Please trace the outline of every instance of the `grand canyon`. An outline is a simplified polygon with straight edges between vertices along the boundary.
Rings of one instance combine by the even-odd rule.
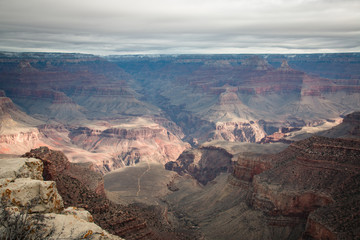
[[[71,53],[24,53],[0,52],[0,168],[2,203],[1,216],[27,211],[30,219],[42,216],[42,230],[33,228],[34,232],[41,232],[43,238],[54,239],[68,238],[77,239],[324,239],[360,239],[360,53],[314,54],[225,54],[203,55],[117,55],[101,56]],[[2,216],[0,232],[6,231],[9,219]]]

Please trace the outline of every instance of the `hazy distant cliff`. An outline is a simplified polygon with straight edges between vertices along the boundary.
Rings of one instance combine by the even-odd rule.
[[[80,162],[91,161],[95,163],[99,171],[104,172],[139,162],[152,161],[163,163],[176,160],[184,149],[209,141],[220,140],[235,142],[262,142],[281,141],[285,136],[283,129],[298,131],[307,128],[322,126],[321,130],[331,127],[343,116],[359,109],[360,84],[359,75],[360,54],[290,55],[195,55],[125,56],[100,57],[91,55],[50,53],[0,53],[0,84],[2,103],[1,120],[3,129],[12,129],[10,134],[2,133],[0,139],[4,144],[0,149],[4,153],[15,153],[20,150],[27,151],[34,147],[45,145],[64,151],[71,161]],[[315,128],[307,132],[316,132]]]

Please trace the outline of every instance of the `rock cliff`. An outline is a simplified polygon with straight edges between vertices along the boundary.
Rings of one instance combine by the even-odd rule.
[[[185,149],[189,147],[189,144],[185,143],[172,133],[162,126],[156,123],[152,119],[140,118],[133,118],[132,120],[116,124],[105,126],[90,125],[89,127],[81,127],[70,129],[69,137],[72,143],[89,152],[103,153],[111,156],[102,159],[104,161],[95,163],[98,167],[99,171],[104,172],[109,172],[121,167],[133,165],[143,161],[156,162],[164,164],[169,161],[175,160]],[[179,131],[176,134],[181,135]]]
[[[61,238],[70,239],[77,239],[90,237],[93,239],[122,239],[118,237],[110,234],[94,223],[91,214],[83,209],[79,209],[72,207],[64,209],[64,203],[62,197],[59,195],[55,181],[44,181],[42,175],[43,169],[43,165],[42,161],[32,158],[1,158],[0,161],[1,168],[0,172],[1,214],[1,221],[0,232],[1,238],[15,237],[34,238],[39,238],[57,239]]]
[[[91,165],[87,165],[70,163],[62,152],[50,150],[46,147],[40,147],[42,148],[34,149],[24,155],[24,157],[39,158],[44,164],[44,169],[43,173],[44,179],[55,181],[58,191],[62,198],[65,207],[69,207],[74,206],[78,208],[83,208],[90,212],[95,223],[111,233],[126,239],[184,239],[181,237],[189,234],[182,234],[180,230],[168,225],[162,214],[158,209],[139,204],[135,204],[127,206],[114,204],[107,199],[104,194],[104,183],[100,174],[93,171]]]
[[[226,172],[230,169],[231,165],[231,161],[232,155],[223,149],[214,147],[200,147],[202,148],[192,149],[183,152],[176,161],[172,161],[165,164],[165,169],[175,171],[182,175],[185,174],[189,174],[199,181],[201,183],[205,185],[210,181],[214,179],[222,172]]]
[[[277,222],[279,218],[284,217],[288,218],[282,224],[293,224],[300,219],[308,219],[304,233],[304,238],[324,239],[328,236],[331,240],[346,237],[350,239],[359,236],[355,229],[355,222],[360,218],[360,214],[353,211],[353,206],[358,205],[359,195],[354,189],[358,189],[360,141],[345,139],[333,139],[321,137],[310,137],[312,138],[292,143],[284,152],[274,155],[255,157],[239,158],[233,173],[235,177],[250,184],[253,194],[251,202],[251,206],[264,212],[269,220]],[[341,219],[346,212],[352,212],[349,218]],[[331,212],[332,218],[327,216]]]
[[[221,55],[199,56],[195,55],[181,56],[166,56],[154,58],[146,57],[119,57],[108,58],[130,73],[147,100],[163,109],[178,125],[183,127],[190,138],[195,138],[200,144],[213,138],[213,134],[217,134],[217,139],[235,139],[243,141],[257,141],[250,137],[243,138],[228,132],[223,134],[215,129],[218,124],[259,122],[261,119],[267,122],[265,133],[270,135],[284,127],[303,127],[314,123],[320,120],[333,119],[359,109],[359,84],[358,75],[359,55],[345,54],[334,55],[326,54],[322,55]],[[326,75],[327,66],[332,66],[327,71],[332,74]]]
[[[98,171],[105,173],[124,166],[133,165],[141,161],[151,161],[164,163],[170,160],[175,160],[189,145],[181,140],[184,135],[180,128],[173,122],[161,117],[125,117],[100,121],[88,121],[79,125],[70,122],[65,125],[54,122],[47,124],[39,120],[33,118],[21,111],[9,98],[5,97],[5,93],[1,92],[4,97],[0,97],[0,153],[9,154],[15,154],[28,151],[33,148],[41,146],[49,146],[66,152],[71,160],[78,162],[85,162],[92,161],[95,165]],[[49,98],[54,97],[53,92],[45,91],[37,91]],[[74,117],[70,112],[66,111],[65,115]],[[40,111],[47,111],[45,108]],[[60,94],[60,98],[64,95]]]
[[[0,55],[0,88],[4,89],[7,95],[29,115],[51,123],[58,122],[76,127],[85,127],[90,122],[101,120],[107,121],[135,117],[151,117],[155,119],[165,118],[168,122],[165,128],[180,138],[193,143],[200,143],[216,139],[221,140],[259,142],[263,138],[276,132],[283,127],[293,126],[302,127],[320,121],[337,118],[341,115],[349,113],[359,108],[359,74],[357,69],[359,62],[359,54],[291,55],[224,55],[146,56],[115,56],[104,58],[89,55],[42,53],[23,53],[23,54]],[[181,136],[174,132],[183,132],[186,136]],[[266,126],[259,123],[265,120]],[[182,129],[171,126],[175,124]]]
[[[242,122],[218,122],[216,125],[216,129],[210,140],[224,140],[234,142],[232,141],[247,142],[260,142],[266,135],[264,130],[257,122],[251,121],[246,121]]]
[[[26,151],[33,147],[37,147],[44,142],[40,141],[41,135],[36,126],[42,124],[42,121],[35,119],[18,109],[18,107],[13,103],[11,99],[7,97],[3,91],[0,91],[0,153],[10,153],[14,154]]]
[[[316,136],[293,142],[285,149],[278,148],[278,153],[271,153],[270,148],[281,143],[262,144],[252,149],[250,145],[240,147],[239,143],[230,143],[226,144],[221,142],[208,143],[202,147],[185,151],[176,162],[170,162],[166,164],[166,168],[177,172],[185,177],[188,173],[204,185],[198,187],[185,178],[177,178],[169,185],[174,191],[165,198],[174,211],[179,212],[195,223],[208,239],[216,239],[226,236],[226,239],[352,239],[359,239],[358,224],[360,219],[359,204],[360,195],[358,190],[360,185],[359,173],[360,167],[360,143],[356,134],[351,136],[355,131],[345,131],[348,138],[332,138]],[[357,128],[359,124],[357,112],[344,117],[346,129],[343,124],[325,132],[327,134],[340,133],[340,130],[349,129],[347,123],[351,122],[351,129]],[[210,149],[214,151],[205,162],[214,163],[220,163],[215,170],[204,164],[199,164],[202,160],[202,154]],[[221,171],[223,166],[228,166],[226,171]],[[232,157],[227,161],[230,152]],[[232,174],[226,175],[227,170]],[[225,146],[221,150],[218,146]],[[208,148],[212,144],[214,148]],[[205,183],[204,179],[210,180]]]

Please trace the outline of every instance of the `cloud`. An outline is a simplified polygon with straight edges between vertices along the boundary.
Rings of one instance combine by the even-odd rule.
[[[46,0],[0,0],[0,50],[33,51],[49,51],[81,52],[101,54],[162,53],[222,53],[301,52],[337,52],[360,51],[360,2],[356,0],[274,0],[270,1],[260,0],[249,1],[239,0],[121,0],[79,0],[75,1],[65,0],[60,1]]]

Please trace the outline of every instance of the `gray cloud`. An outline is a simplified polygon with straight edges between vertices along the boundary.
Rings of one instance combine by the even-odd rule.
[[[241,0],[127,0],[79,0],[75,1],[65,0],[60,1],[46,0],[0,0],[0,50],[15,51],[50,51],[81,52],[99,54],[164,53],[264,53],[339,52],[360,51],[360,2],[356,0],[274,0],[270,1],[262,0],[247,1]]]

